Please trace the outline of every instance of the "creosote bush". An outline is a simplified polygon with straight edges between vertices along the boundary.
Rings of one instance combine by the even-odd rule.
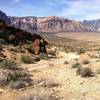
[[[47,60],[48,59],[48,55],[45,53],[40,53],[40,59]]]
[[[91,69],[90,68],[86,68],[78,67],[77,69],[77,73],[76,71],[77,75],[81,75],[83,77],[89,77],[93,75],[93,73]]]
[[[83,63],[84,64],[86,65],[90,63],[90,61],[86,60],[84,60]]]
[[[85,49],[84,48],[80,48],[78,51],[78,54],[82,54],[85,53]]]
[[[3,68],[13,70],[11,69],[16,69],[17,65],[16,64],[13,60],[5,59],[4,60],[0,62],[0,67]]]
[[[24,55],[22,56],[21,57],[21,61],[24,63],[29,64],[34,63],[34,59],[32,59],[32,57]]]
[[[72,68],[77,68],[81,66],[81,64],[80,63],[76,63],[72,65]]]

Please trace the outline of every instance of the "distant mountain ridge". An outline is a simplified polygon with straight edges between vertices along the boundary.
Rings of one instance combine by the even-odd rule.
[[[35,31],[44,32],[79,32],[94,31],[99,31],[100,29],[100,20],[94,20],[86,21],[86,20],[81,22],[79,21],[72,20],[61,17],[52,16],[46,17],[37,17],[33,16],[23,17],[14,17],[10,16],[8,17],[4,12],[0,11],[0,19],[2,19],[8,24],[17,28],[24,29],[22,30],[27,30],[29,32],[37,32]]]
[[[11,26],[12,25],[15,27],[21,28],[22,29],[27,30],[31,32],[35,31],[46,32],[69,32],[74,31],[72,32],[77,31],[96,31],[89,26],[86,26],[81,22],[76,21],[67,19],[65,18],[58,17],[54,16],[49,16],[51,17],[10,17],[11,22]]]
[[[83,23],[84,25],[89,26],[92,28],[93,28],[97,31],[100,31],[100,19],[95,19],[97,20],[84,20]]]

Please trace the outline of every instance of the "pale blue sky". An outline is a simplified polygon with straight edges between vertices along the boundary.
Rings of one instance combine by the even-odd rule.
[[[0,0],[0,10],[4,11],[8,16],[58,16],[65,17],[71,19],[79,20],[88,19],[100,19],[100,0]]]

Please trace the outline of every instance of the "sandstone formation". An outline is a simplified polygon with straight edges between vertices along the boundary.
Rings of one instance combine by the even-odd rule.
[[[48,17],[10,17],[11,22],[11,26],[12,25],[15,27],[23,29],[28,31],[31,32],[37,31],[42,32],[64,32],[79,31],[94,31],[94,29],[89,26],[82,25],[84,24],[78,21],[70,20],[62,17],[50,16]]]
[[[100,25],[99,22],[100,24],[99,20],[88,21],[84,21],[80,22],[81,21],[70,20],[63,17],[50,16],[46,17],[37,17],[33,16],[23,17],[13,17],[9,16],[9,18],[4,12],[0,11],[0,20],[4,20],[6,23],[7,24],[15,27],[18,28],[25,30],[29,32],[38,32],[36,31],[41,32],[80,32],[81,30],[81,32],[85,31],[83,32],[90,31],[95,31],[99,30],[100,26],[99,28]],[[1,21],[0,23],[1,25]]]

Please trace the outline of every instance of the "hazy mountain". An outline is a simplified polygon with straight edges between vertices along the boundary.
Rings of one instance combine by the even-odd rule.
[[[100,31],[100,19],[95,19],[97,20],[84,20],[83,23],[84,25],[89,26],[92,28],[93,28],[98,31]]]
[[[94,29],[89,26],[86,26],[82,23],[77,21],[71,20],[65,18],[53,16],[49,16],[51,17],[10,17],[11,22],[11,26],[12,25],[19,28],[27,30],[32,32],[35,31],[50,32],[65,32],[69,31],[67,32],[76,31],[94,31]]]
[[[9,16],[9,18],[4,12],[0,11],[0,19],[4,20],[6,23],[7,24],[8,24],[15,27],[26,30],[30,32],[38,31],[43,32],[70,32],[74,31],[73,32],[77,31],[81,32],[79,31],[96,31],[100,30],[100,20],[98,19],[99,20],[94,20],[86,21],[86,20],[82,22],[77,21],[68,19],[61,17],[52,16],[46,17],[37,17],[33,16],[23,17],[13,17]]]

